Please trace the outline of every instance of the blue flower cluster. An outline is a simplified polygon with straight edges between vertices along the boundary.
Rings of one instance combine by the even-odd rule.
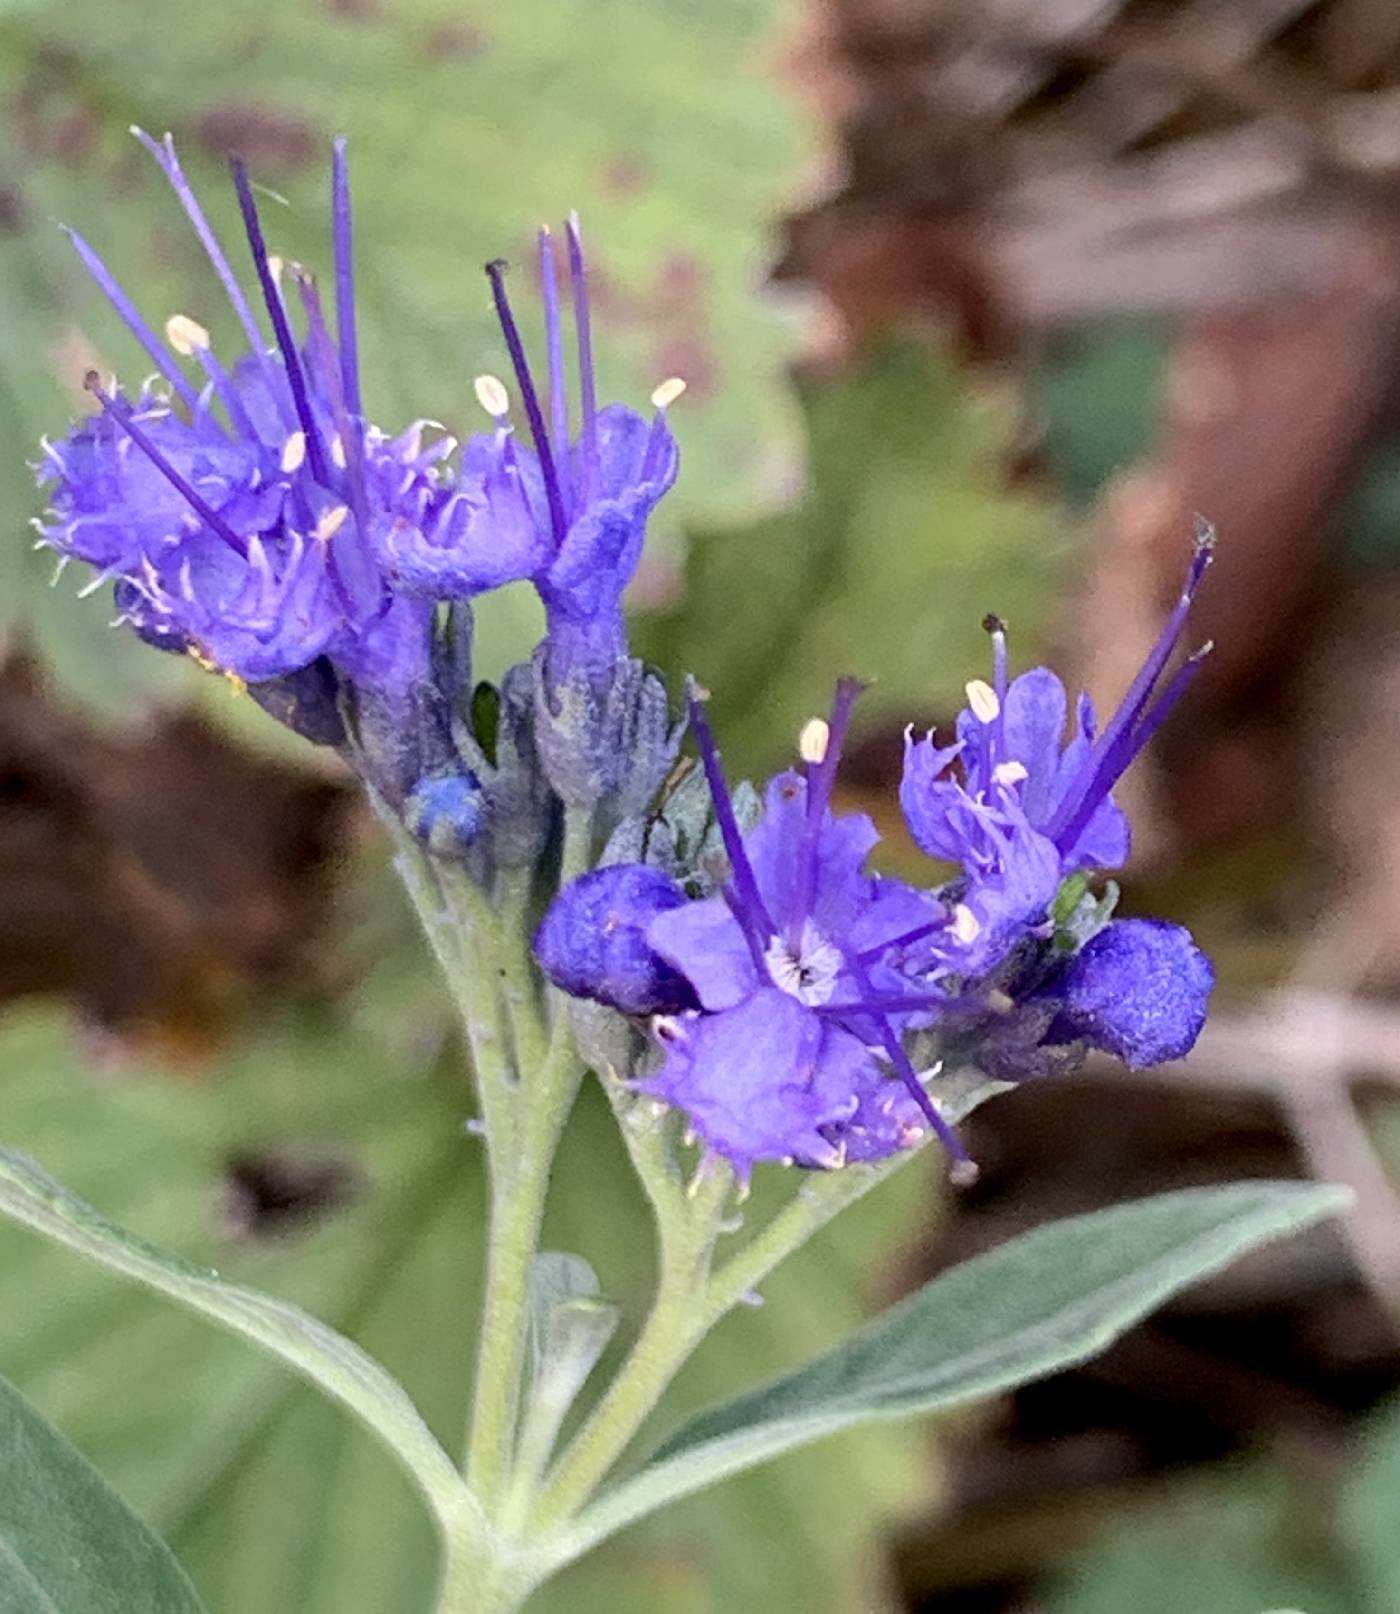
[[[240,160],[231,166],[258,295],[248,298],[181,168],[172,141],[133,131],[163,170],[236,314],[247,350],[226,364],[197,320],[176,314],[156,333],[85,239],[71,235],[79,256],[156,369],[134,395],[89,373],[95,412],[58,443],[45,442],[37,471],[50,496],[39,543],[96,568],[92,588],[112,583],[121,620],[154,646],[190,655],[252,691],[276,715],[315,740],[344,743],[346,716],[367,729],[377,786],[397,804],[425,778],[450,775],[457,761],[442,695],[444,613],[460,679],[473,597],[523,579],[538,589],[550,623],[535,682],[552,711],[572,695],[605,710],[628,665],[620,599],[638,561],[648,515],[675,479],[679,457],[666,415],[682,384],[659,387],[649,421],[620,405],[598,406],[593,373],[586,274],[576,220],[565,231],[578,349],[578,402],[571,424],[554,239],[542,230],[538,250],[546,317],[548,388],[543,398],[529,367],[499,261],[486,267],[529,436],[517,441],[507,386],[489,374],[475,383],[494,428],[459,445],[421,420],[389,436],[364,415],[358,361],[349,187],[344,141],[336,142],[333,162],[334,324],[327,317],[314,276],[269,254],[251,184]]]
[[[680,880],[651,866],[622,863],[596,871],[560,893],[536,936],[537,955],[556,984],[634,1015],[650,1014],[662,1060],[637,1087],[683,1112],[708,1149],[746,1176],[760,1160],[827,1168],[883,1158],[935,1132],[965,1178],[973,1170],[936,1100],[938,1063],[920,1072],[908,1050],[927,1047],[1006,1081],[1069,1069],[1094,1047],[1141,1068],[1185,1055],[1202,1027],[1214,973],[1184,928],[1156,920],[1113,920],[1088,890],[1088,873],[1119,866],[1129,853],[1129,828],[1110,791],[1200,670],[1200,653],[1165,676],[1211,554],[1212,536],[1203,530],[1178,605],[1122,704],[1100,734],[1086,697],[1067,741],[1068,700],[1060,679],[1042,667],[1008,680],[1005,628],[988,618],[994,653],[993,679],[971,681],[951,745],[908,737],[900,800],[912,838],[930,856],[959,866],[956,878],[925,890],[866,870],[878,834],[866,815],[833,813],[832,791],[843,738],[859,685],[841,681],[829,720],[813,720],[800,738],[804,769],[782,773],[768,785],[761,821],[742,832],[702,709],[692,697],[690,715],[728,864],[717,890],[692,900]]]
[[[89,373],[95,412],[44,451],[37,473],[50,494],[39,540],[112,585],[121,620],[152,645],[191,656],[248,688],[271,713],[312,740],[340,747],[431,857],[462,862],[487,891],[500,867],[551,869],[562,805],[607,845],[601,865],[567,885],[550,904],[534,941],[539,965],[559,989],[649,1025],[655,1051],[633,1086],[685,1115],[707,1149],[744,1176],[764,1160],[824,1169],[882,1159],[936,1133],[965,1178],[972,1169],[937,1096],[943,1064],[1009,1082],[1069,1069],[1093,1047],[1141,1067],[1184,1055],[1202,1025],[1213,972],[1184,929],[1154,920],[1112,920],[1090,877],[1125,861],[1130,835],[1110,792],[1200,671],[1201,652],[1169,670],[1212,550],[1203,530],[1179,602],[1121,705],[1100,732],[1087,698],[1071,714],[1063,684],[1043,667],[1009,678],[1003,624],[991,617],[992,678],[972,681],[951,743],[908,737],[899,799],[914,842],[957,875],[923,887],[870,873],[873,822],[832,808],[837,766],[860,685],[842,679],[829,716],[803,729],[799,766],[731,795],[698,697],[677,723],[663,682],[629,654],[621,605],[652,511],[676,478],[679,456],[666,417],[683,384],[659,386],[650,418],[596,400],[585,267],[576,221],[565,232],[577,344],[576,404],[571,410],[554,239],[541,231],[537,254],[546,330],[546,387],[536,386],[498,261],[486,269],[528,438],[517,438],[506,384],[487,374],[474,385],[493,427],[459,446],[421,420],[390,436],[365,417],[359,375],[348,173],[343,141],[333,157],[334,324],[310,272],[271,257],[244,165],[231,166],[258,298],[249,300],[181,169],[172,143],[137,133],[171,185],[241,326],[247,349],[226,365],[201,323],[180,314],[153,331],[87,242],[74,235],[75,249],[157,371],[135,394]],[[539,592],[548,631],[532,659],[492,686],[471,680],[472,600],[518,580]],[[703,768],[678,783],[674,764],[688,722]]]

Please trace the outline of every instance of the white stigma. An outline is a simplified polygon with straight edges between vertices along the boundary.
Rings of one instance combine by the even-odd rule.
[[[830,738],[830,728],[828,723],[820,718],[814,717],[805,724],[800,732],[798,743],[799,754],[802,760],[813,765],[823,763],[827,754]]]
[[[966,683],[965,690],[969,706],[978,720],[985,725],[990,724],[996,720],[1000,713],[1000,702],[993,688],[983,680],[975,679]]]
[[[298,430],[289,435],[284,444],[279,465],[283,473],[291,474],[300,468],[306,457],[306,438],[304,432]]]
[[[205,327],[186,315],[177,313],[168,318],[165,325],[167,339],[178,354],[184,357],[191,357],[194,353],[207,351],[211,345],[209,333]]]
[[[840,950],[827,940],[808,919],[804,924],[798,948],[794,954],[783,937],[775,937],[764,952],[764,961],[776,987],[808,1006],[824,1004],[832,998],[844,961]]]
[[[1020,761],[1009,760],[999,764],[994,768],[992,778],[998,785],[1011,786],[1023,781],[1028,777],[1028,770]]]
[[[496,376],[484,374],[477,377],[474,382],[474,390],[478,401],[484,410],[494,418],[500,420],[509,413],[509,397],[506,387]]]
[[[342,527],[349,514],[348,506],[338,505],[325,512],[317,523],[313,533],[315,539],[322,542],[329,542]]]
[[[672,377],[659,384],[651,394],[651,404],[657,409],[663,411],[680,398],[687,389],[687,383],[679,377]]]
[[[960,903],[955,906],[953,913],[952,933],[963,945],[971,944],[981,932],[982,927],[972,910],[965,904]]]

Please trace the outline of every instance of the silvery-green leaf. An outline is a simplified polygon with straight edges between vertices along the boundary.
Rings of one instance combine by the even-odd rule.
[[[903,1419],[988,1397],[1087,1359],[1179,1289],[1217,1270],[1253,1246],[1341,1211],[1350,1201],[1343,1189],[1283,1182],[1256,1182],[1178,1192],[1053,1223],[945,1272],[834,1349],[778,1379],[699,1415],[663,1444],[645,1468],[604,1494],[551,1547],[551,1561],[564,1562],[659,1507],[792,1449],[865,1421]]]
[[[5,1380],[0,1378],[0,1607],[8,1614],[154,1614],[199,1614],[201,1606],[184,1572],[172,1554],[79,1453]]]
[[[0,1147],[0,1212],[187,1306],[278,1357],[356,1415],[383,1440],[406,1467],[444,1524],[470,1525],[479,1515],[474,1497],[400,1385],[356,1345],[298,1308],[252,1289],[223,1280],[216,1271],[194,1265],[121,1230],[22,1154]]]

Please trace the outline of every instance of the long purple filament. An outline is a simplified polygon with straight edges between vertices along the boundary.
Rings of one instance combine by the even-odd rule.
[[[598,469],[597,407],[588,294],[578,215],[572,214],[566,228],[577,340],[580,381],[581,436],[583,469],[579,502],[585,505],[592,496]]]
[[[329,485],[329,474],[320,434],[312,408],[300,359],[282,300],[272,274],[259,217],[243,159],[233,156],[230,164],[251,254],[285,368],[297,418],[305,437],[308,460],[314,477],[321,485]]]
[[[340,136],[333,143],[332,170],[332,205],[336,310],[342,390],[346,408],[353,418],[357,432],[362,414],[355,305],[352,246],[352,221],[346,139]]]
[[[762,897],[734,813],[732,802],[720,764],[720,758],[700,702],[692,691],[687,698],[689,716],[714,806],[715,816],[731,866],[737,897],[747,915],[763,936],[771,938],[777,934]]]
[[[891,951],[902,948],[948,929],[952,923],[951,916],[945,915],[939,919],[915,927],[890,940],[866,949],[855,955],[858,961],[864,964],[877,962]]]
[[[1057,844],[1065,848],[1073,846],[1114,784],[1125,772],[1161,727],[1199,673],[1212,647],[1208,644],[1197,651],[1177,670],[1159,696],[1134,729],[1120,736],[1115,747],[1103,752],[1082,793],[1079,805],[1057,836]]]
[[[556,547],[561,546],[568,529],[554,460],[539,401],[528,366],[523,344],[505,289],[504,279],[507,265],[497,259],[486,266],[496,311],[522,398],[535,448],[540,464]]]
[[[852,709],[864,686],[858,679],[843,677],[838,682],[828,724],[826,748],[820,760],[810,768],[807,779],[805,820],[798,848],[793,913],[788,932],[789,946],[795,954],[799,949],[803,927],[810,915],[816,890],[821,834],[829,807],[843,744]]]
[[[87,390],[95,397],[104,412],[129,438],[186,501],[201,520],[237,553],[246,556],[246,545],[244,541],[165,457],[142,430],[121,409],[114,398],[98,385],[96,372],[90,372],[86,381]]]
[[[544,306],[551,420],[551,445],[557,467],[564,475],[561,491],[567,517],[570,503],[567,472],[569,457],[568,414],[563,353],[563,344],[556,268],[552,236],[547,229],[541,229],[538,239],[539,265]]]
[[[344,589],[349,601],[351,615],[358,618],[372,611],[380,602],[381,589],[373,559],[365,552],[369,542],[370,520],[358,423],[350,421],[341,387],[341,379],[314,277],[306,273],[297,273],[296,281],[305,314],[310,345],[324,378],[333,416],[346,460],[344,479],[347,497],[354,519],[354,536],[357,542],[353,548],[344,530],[332,540],[333,573],[340,579],[345,572],[347,556],[356,561],[353,577],[344,578]]]
[[[1198,525],[1195,550],[1183,590],[1163,629],[1110,722],[1099,736],[1079,784],[1067,793],[1042,831],[1061,848],[1073,844],[1065,838],[1069,822],[1087,822],[1103,793],[1121,773],[1121,767],[1101,784],[1107,773],[1103,762],[1117,753],[1122,737],[1135,728],[1183,631],[1193,600],[1213,554],[1214,531],[1203,523]],[[1083,810],[1089,803],[1087,817]]]
[[[170,135],[159,143],[139,128],[131,131],[158,163],[179,200],[219,279],[275,399],[275,373],[267,356],[264,338],[242,289],[198,201],[181,168]]]
[[[883,1015],[874,1015],[873,1019],[882,1045],[903,1085],[918,1105],[950,1156],[957,1162],[967,1162],[969,1158],[956,1134],[940,1113],[914,1069],[895,1029]],[[875,997],[867,971],[855,960],[848,958],[847,962],[861,989],[869,999]]]
[[[89,273],[137,340],[192,413],[199,408],[199,393],[181,370],[173,356],[148,325],[97,254],[76,231],[68,230],[67,234]]]

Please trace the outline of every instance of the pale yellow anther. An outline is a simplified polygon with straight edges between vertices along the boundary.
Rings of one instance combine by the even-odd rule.
[[[280,288],[281,279],[285,265],[282,257],[278,255],[269,255],[267,260],[269,272],[274,283]]]
[[[330,453],[332,461],[338,468],[346,468],[347,460],[345,445],[340,435],[336,434],[332,438],[330,445]]]
[[[323,514],[314,529],[313,536],[318,541],[329,542],[341,528],[349,514],[348,506],[340,505],[330,509]]]
[[[289,435],[284,444],[280,462],[281,471],[286,474],[292,474],[302,465],[306,457],[306,438],[304,432],[296,431]]]
[[[177,313],[168,318],[165,325],[167,340],[180,356],[189,357],[195,353],[207,351],[211,345],[209,333],[206,328],[188,316]]]
[[[651,395],[651,402],[654,408],[663,411],[679,399],[686,390],[688,384],[680,377],[672,377],[659,384]]]
[[[830,741],[830,725],[823,719],[813,717],[803,727],[799,736],[798,749],[802,760],[810,764],[819,764],[824,761]]]
[[[996,694],[992,687],[984,681],[975,679],[966,683],[965,690],[969,705],[977,719],[984,724],[990,724],[996,720],[1000,712],[1000,703]]]
[[[997,765],[993,771],[993,780],[1003,786],[1010,786],[1024,781],[1028,776],[1028,771],[1023,764],[1015,760],[1008,760]]]
[[[499,378],[489,374],[484,374],[477,377],[474,383],[474,388],[477,399],[482,408],[495,419],[503,419],[509,413],[509,396],[506,388]]]
[[[972,910],[965,904],[957,904],[953,911],[952,932],[956,939],[966,945],[971,944],[980,933],[982,927]]]

